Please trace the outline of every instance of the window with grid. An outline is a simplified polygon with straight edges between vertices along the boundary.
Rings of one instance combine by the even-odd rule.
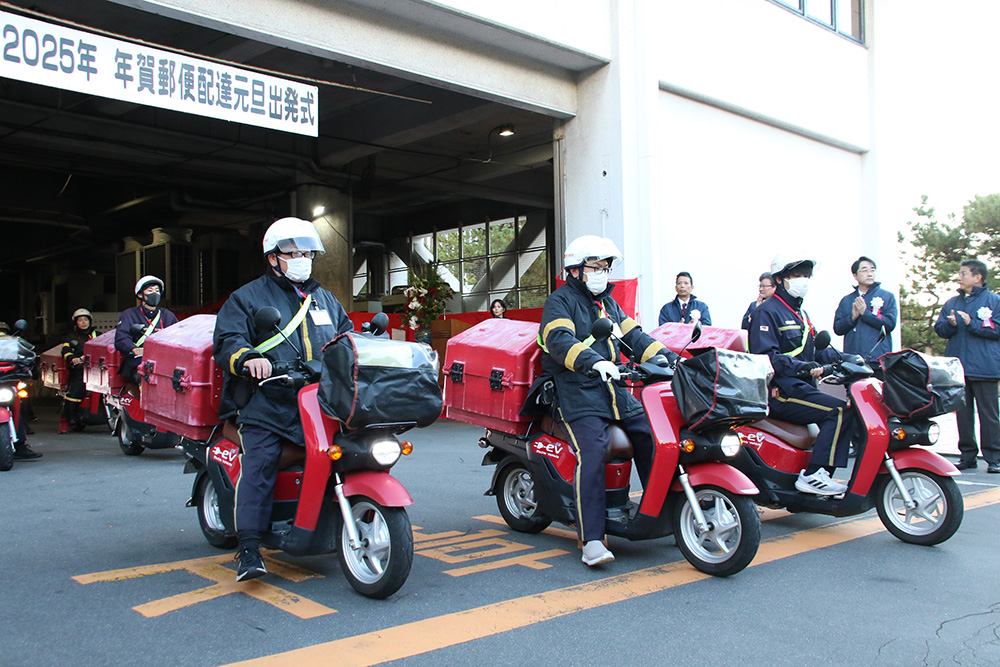
[[[863,0],[768,0],[798,14],[813,22],[860,43],[864,43],[864,27],[863,23],[864,5]]]

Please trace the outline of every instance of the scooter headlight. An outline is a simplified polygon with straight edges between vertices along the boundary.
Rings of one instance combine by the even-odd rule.
[[[930,445],[936,444],[940,435],[940,425],[936,422],[931,422],[928,427],[926,433],[928,441]]]
[[[371,454],[374,459],[379,465],[388,467],[393,465],[400,457],[401,453],[401,448],[399,444],[396,440],[381,440],[373,443],[371,447]]]
[[[722,439],[720,443],[720,447],[723,454],[727,457],[733,457],[738,453],[741,446],[741,441],[739,436],[734,433],[727,433]]]
[[[15,395],[14,390],[9,387],[5,386],[0,388],[0,404],[6,405],[12,403],[14,399]]]

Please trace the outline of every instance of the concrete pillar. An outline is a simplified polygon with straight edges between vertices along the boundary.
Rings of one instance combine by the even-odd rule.
[[[351,309],[353,300],[352,289],[353,268],[352,247],[352,213],[350,196],[332,188],[312,184],[296,187],[294,203],[296,216],[313,222],[327,251],[314,260],[312,277],[335,296],[347,310]],[[316,214],[321,206],[322,213]]]

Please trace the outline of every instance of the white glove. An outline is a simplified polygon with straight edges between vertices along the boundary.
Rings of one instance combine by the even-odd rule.
[[[621,378],[620,371],[612,361],[602,360],[593,365],[592,369],[599,373],[603,382],[607,382],[611,379],[617,380]]]

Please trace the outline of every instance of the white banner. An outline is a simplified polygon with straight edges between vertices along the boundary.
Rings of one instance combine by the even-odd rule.
[[[304,84],[58,26],[0,11],[2,55],[0,59],[0,76],[114,99],[310,136],[318,136],[317,112],[318,87]]]

